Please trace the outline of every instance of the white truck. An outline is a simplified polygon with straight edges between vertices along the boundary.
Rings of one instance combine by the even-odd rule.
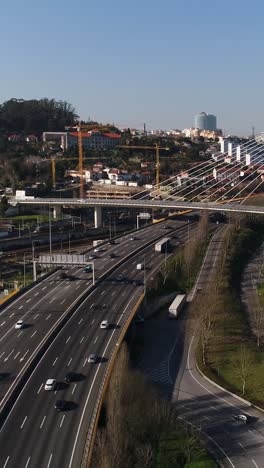
[[[185,303],[186,299],[186,294],[181,294],[177,295],[172,303],[169,308],[169,318],[177,318],[181,311]]]
[[[162,253],[169,249],[170,242],[170,238],[163,238],[155,244],[155,251]]]
[[[138,263],[136,267],[137,270],[144,270],[144,264],[142,263]]]

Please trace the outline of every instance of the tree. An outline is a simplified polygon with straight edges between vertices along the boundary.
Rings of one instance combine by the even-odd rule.
[[[239,352],[238,356],[234,359],[234,370],[237,376],[241,381],[242,387],[242,393],[244,396],[247,382],[252,372],[251,369],[253,362],[250,351],[249,350],[246,346],[241,346]]]
[[[214,328],[215,318],[214,320],[215,315],[215,311],[217,306],[216,304],[211,302],[210,298],[203,296],[200,305],[198,302],[198,308],[200,309],[199,316],[200,339],[202,350],[202,355],[203,365],[206,366],[206,353],[208,344]]]

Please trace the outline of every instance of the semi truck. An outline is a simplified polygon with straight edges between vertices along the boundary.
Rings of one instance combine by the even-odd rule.
[[[169,318],[177,318],[181,311],[185,303],[186,299],[186,294],[181,294],[177,295],[172,303],[169,308]]]
[[[170,238],[163,238],[155,244],[155,251],[162,253],[169,249],[170,243]]]

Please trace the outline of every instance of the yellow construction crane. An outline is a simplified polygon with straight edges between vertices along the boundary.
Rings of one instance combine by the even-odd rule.
[[[52,183],[54,189],[55,187],[56,189],[56,162],[65,161],[78,160],[79,162],[79,158],[77,157],[72,157],[62,158],[60,157],[56,158],[52,157],[52,158],[46,160],[42,160],[42,162],[49,161],[51,162]],[[100,156],[100,158],[96,157],[85,157],[84,156],[83,161],[88,160],[97,160],[108,159],[104,156]]]
[[[79,165],[80,183],[80,198],[82,199],[84,196],[84,187],[83,168],[83,150],[82,137],[81,124],[79,124],[78,131],[78,143],[79,161]]]
[[[120,148],[133,149],[139,149],[152,150],[156,150],[156,184],[157,188],[159,188],[160,180],[160,161],[159,150],[169,150],[169,148],[167,147],[162,147],[157,143],[156,142],[155,146],[143,146],[117,145],[116,147]]]

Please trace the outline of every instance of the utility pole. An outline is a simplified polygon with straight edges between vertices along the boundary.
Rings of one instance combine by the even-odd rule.
[[[95,271],[94,262],[92,262],[92,273],[93,283],[91,284],[95,285]]]
[[[36,281],[37,279],[36,267],[35,256],[35,248],[34,241],[32,241],[32,257],[33,273],[33,281]]]
[[[26,284],[26,265],[25,256],[25,252],[24,255],[24,288]]]
[[[52,255],[52,243],[51,228],[51,221],[50,206],[49,206],[48,210],[49,208],[49,245],[50,255]]]

